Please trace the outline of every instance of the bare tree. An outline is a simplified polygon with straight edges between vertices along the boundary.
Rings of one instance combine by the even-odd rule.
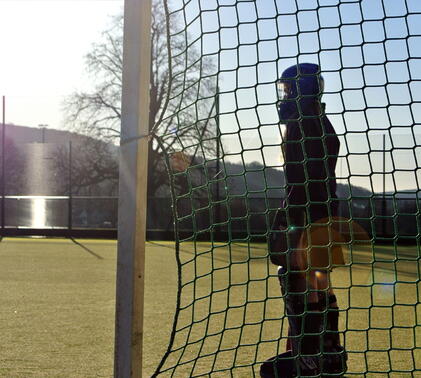
[[[214,153],[216,131],[211,118],[214,114],[214,100],[216,89],[216,75],[212,59],[201,55],[200,40],[180,31],[184,28],[179,18],[168,12],[165,4],[155,2],[153,6],[151,35],[152,41],[150,96],[150,121],[149,128],[152,140],[149,151],[149,195],[153,195],[161,187],[167,183],[162,156],[164,149],[168,153],[182,151],[191,156],[195,156]],[[75,92],[67,101],[65,105],[72,129],[106,141],[115,142],[120,135],[122,78],[123,32],[123,14],[113,17],[111,27],[103,32],[103,39],[92,46],[92,50],[86,57],[86,65],[96,85],[92,91]]]
[[[72,195],[89,195],[100,196],[105,195],[112,196],[117,194],[118,178],[118,156],[115,146],[99,139],[88,137],[83,137],[80,143],[74,143],[68,146],[60,146],[54,152],[52,162],[52,167],[58,182],[56,183],[61,193],[70,194],[70,189]]]
[[[6,137],[5,141],[4,162],[4,167],[5,193],[12,195],[21,194],[22,189],[25,185],[25,177],[21,174],[24,170],[25,166],[25,157],[22,153],[17,147],[12,138]]]

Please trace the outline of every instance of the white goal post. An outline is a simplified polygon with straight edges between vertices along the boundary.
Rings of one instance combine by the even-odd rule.
[[[115,352],[114,377],[142,377],[142,356],[144,289],[144,272],[146,225],[148,139],[149,111],[150,55],[151,0],[125,0],[124,21],[123,85],[122,102],[122,116],[120,154],[119,212],[118,233],[118,251],[116,297]]]

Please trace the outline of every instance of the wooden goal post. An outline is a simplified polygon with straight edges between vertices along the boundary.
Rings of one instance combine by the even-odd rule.
[[[122,109],[120,159],[119,209],[116,299],[115,353],[114,376],[120,378],[142,377],[142,355],[145,245],[146,230],[147,177],[149,110],[150,55],[151,0],[125,0]]]

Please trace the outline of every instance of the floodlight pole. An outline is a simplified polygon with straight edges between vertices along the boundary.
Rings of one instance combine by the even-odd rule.
[[[5,121],[6,103],[6,99],[4,95],[2,98],[2,126],[1,149],[1,192],[2,199],[1,206],[1,214],[0,220],[1,224],[1,228],[4,232],[5,224],[5,182],[6,178],[5,165],[5,159],[6,157],[5,148],[6,126]],[[2,236],[4,235],[2,231]]]
[[[383,183],[382,204],[382,214],[383,218],[382,219],[382,236],[386,238],[386,214],[387,210],[386,195],[386,134],[383,134]]]
[[[124,19],[123,91],[122,96],[122,119],[120,156],[118,249],[116,299],[115,351],[114,377],[119,378],[142,377],[142,359],[144,280],[147,192],[149,113],[149,95],[151,47],[150,35],[151,23],[151,0],[125,0]]]
[[[216,217],[215,222],[220,223],[222,218],[221,217],[220,194],[220,184],[219,180],[220,172],[220,141],[221,137],[220,128],[220,105],[219,100],[220,102],[219,86],[217,86],[216,105],[215,109],[216,111],[216,118],[215,116],[217,130],[216,139],[216,172],[215,176],[216,182]],[[219,225],[217,229],[216,236],[217,240],[221,239],[222,237],[221,227]]]
[[[69,161],[68,162],[69,166],[68,171],[68,189],[69,193],[68,200],[68,225],[69,237],[73,236],[71,235],[73,220],[72,213],[73,207],[72,186],[73,186],[72,177],[72,141],[70,140],[68,145],[69,151],[68,157]]]

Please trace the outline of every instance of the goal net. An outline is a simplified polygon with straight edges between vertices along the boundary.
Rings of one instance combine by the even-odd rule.
[[[163,158],[169,177],[168,191],[172,197],[178,279],[177,307],[168,348],[154,375],[162,376],[258,376],[263,361],[287,351],[288,319],[284,309],[285,293],[281,294],[277,267],[271,263],[267,244],[276,211],[280,207],[288,208],[288,182],[281,145],[287,143],[286,124],[279,121],[277,83],[286,68],[302,63],[316,63],[324,80],[323,104],[340,143],[336,164],[336,196],[325,201],[337,201],[336,232],[342,237],[327,236],[327,245],[341,248],[345,261],[337,266],[331,262],[329,289],[334,290],[339,308],[338,336],[347,356],[347,376],[416,376],[421,367],[420,286],[420,210],[419,203],[421,144],[419,125],[421,117],[421,3],[417,0],[162,0],[158,5],[166,41],[159,46],[165,59],[156,62],[155,73],[165,67],[163,78],[168,94],[155,121],[153,142]],[[306,115],[299,111],[298,123],[303,124]],[[304,146],[306,135],[294,141]],[[304,171],[309,158],[304,156]],[[307,242],[307,251],[315,247]]]

